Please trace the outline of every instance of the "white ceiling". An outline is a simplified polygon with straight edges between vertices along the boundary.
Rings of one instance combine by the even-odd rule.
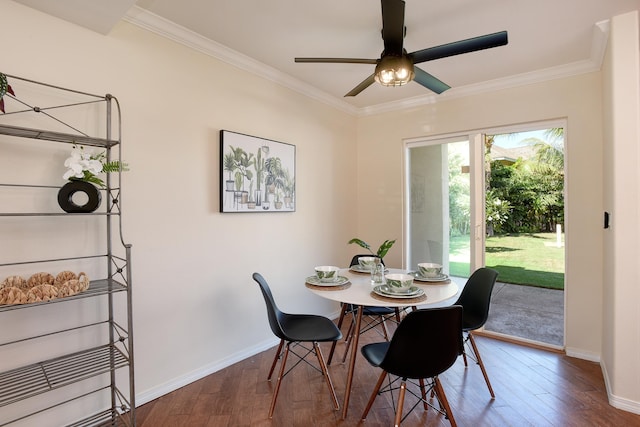
[[[560,77],[599,69],[608,27],[605,21],[614,16],[640,8],[640,0],[406,0],[406,27],[405,48],[410,52],[463,39],[504,30],[509,33],[509,45],[423,63],[418,65],[453,88],[437,96],[413,81],[404,87],[389,88],[374,84],[355,97],[343,98],[345,94],[373,72],[374,65],[354,64],[322,64],[294,63],[294,56],[378,58],[383,48],[381,36],[381,6],[379,0],[325,0],[321,1],[273,0],[14,0],[26,5],[105,34],[122,19],[152,30],[321,99],[354,111],[367,111],[431,102],[473,92]]]

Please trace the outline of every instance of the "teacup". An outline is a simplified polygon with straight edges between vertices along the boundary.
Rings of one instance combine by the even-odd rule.
[[[410,275],[406,274],[387,274],[385,276],[386,282],[391,292],[401,293],[409,291],[413,283],[414,277]]]
[[[320,282],[326,283],[330,282],[334,282],[338,280],[338,275],[339,267],[333,266],[317,266],[315,268],[316,276]]]
[[[358,258],[358,262],[362,270],[366,270],[369,271],[373,269],[378,259],[377,257],[369,256],[363,256],[365,257],[360,257]]]
[[[442,272],[442,265],[435,263],[418,263],[418,269],[421,276],[427,278],[432,278],[440,276]]]

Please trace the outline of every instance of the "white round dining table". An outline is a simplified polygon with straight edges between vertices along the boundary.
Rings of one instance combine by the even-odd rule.
[[[427,305],[441,302],[454,296],[458,290],[458,286],[451,280],[444,282],[423,282],[415,280],[414,285],[423,290],[426,297],[424,301],[415,303],[402,298],[387,298],[383,297],[377,298],[374,293],[372,296],[374,286],[371,285],[370,274],[355,272],[349,269],[341,269],[338,275],[349,279],[350,285],[346,286],[325,287],[323,286],[307,286],[313,293],[324,298],[339,302],[361,306],[398,307],[404,307],[418,305]],[[386,274],[397,273],[406,273],[408,270],[394,269],[389,269]]]
[[[349,402],[358,347],[359,333],[362,322],[362,307],[369,306],[398,308],[424,306],[440,303],[456,295],[458,291],[458,286],[454,281],[450,280],[439,282],[425,282],[414,280],[414,285],[425,293],[417,298],[393,298],[375,293],[371,281],[371,275],[367,273],[356,272],[349,269],[340,269],[339,276],[348,279],[348,283],[338,286],[317,286],[307,280],[306,285],[309,290],[320,297],[346,304],[351,304],[357,307],[356,322],[351,349],[351,353],[341,419],[345,419],[348,411]],[[406,273],[408,270],[390,269],[385,273]]]

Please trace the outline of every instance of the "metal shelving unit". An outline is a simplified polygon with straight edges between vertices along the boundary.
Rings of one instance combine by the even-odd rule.
[[[131,245],[123,239],[122,230],[120,172],[107,175],[103,211],[84,214],[57,212],[0,212],[0,221],[7,218],[24,222],[24,227],[29,227],[30,217],[75,217],[96,216],[101,221],[96,228],[105,233],[103,253],[75,256],[15,261],[0,263],[0,267],[9,268],[31,264],[62,263],[88,259],[100,263],[107,277],[91,281],[88,289],[76,295],[37,303],[9,305],[0,305],[0,323],[3,315],[27,309],[30,316],[38,316],[38,309],[47,306],[63,307],[61,311],[76,308],[71,301],[96,301],[97,306],[104,307],[105,317],[96,321],[44,332],[37,332],[3,342],[3,333],[0,327],[0,352],[9,348],[19,352],[21,346],[41,340],[62,339],[74,333],[88,332],[90,336],[107,337],[99,344],[61,354],[41,355],[42,360],[0,372],[0,427],[28,422],[30,417],[56,410],[92,395],[105,404],[93,414],[75,413],[68,426],[135,426],[135,400],[132,313]],[[45,107],[34,105],[19,97],[20,93],[14,85],[16,96],[5,94],[5,105],[19,106],[0,115],[0,148],[6,139],[10,141],[27,139],[105,149],[107,161],[121,159],[120,109],[117,99],[111,95],[94,95],[15,76],[7,75],[11,82],[27,86],[24,92],[30,92],[30,86],[37,88],[32,92],[50,91],[56,95],[50,98],[65,100]],[[58,111],[76,107],[101,103],[98,109],[104,112],[105,136],[96,136],[79,130],[58,117]],[[19,115],[21,123],[23,116],[33,115],[50,119],[54,126],[68,131],[37,129],[3,123],[4,118],[9,121]],[[10,187],[19,191],[44,188],[55,189],[60,187],[15,183],[0,183],[0,188]],[[3,417],[3,409],[18,404],[29,409],[18,415],[12,414],[8,420]],[[44,403],[31,401],[42,395],[53,395]],[[71,96],[82,98],[77,102],[67,102]],[[119,243],[119,254],[114,253],[114,245]],[[118,115],[112,117],[114,104]],[[56,394],[63,390],[59,399]],[[129,380],[120,381],[121,376]]]

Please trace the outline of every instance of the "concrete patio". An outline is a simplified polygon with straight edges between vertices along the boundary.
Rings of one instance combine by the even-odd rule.
[[[494,288],[490,310],[489,318],[485,326],[485,330],[561,347],[564,345],[564,291],[503,283],[497,282]]]

